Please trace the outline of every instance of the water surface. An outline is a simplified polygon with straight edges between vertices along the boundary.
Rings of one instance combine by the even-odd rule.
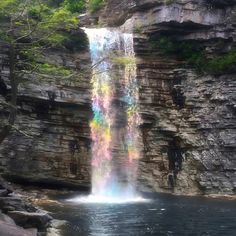
[[[162,236],[236,236],[236,202],[204,198],[186,197],[181,197],[162,194],[150,194],[146,197],[152,200],[148,202],[143,201],[130,203],[119,204],[83,203],[72,203],[65,200],[75,196],[64,195],[56,198],[61,201],[62,205],[48,205],[44,207],[54,213],[54,217],[60,219],[69,221],[63,228],[63,236],[145,236],[149,235]]]

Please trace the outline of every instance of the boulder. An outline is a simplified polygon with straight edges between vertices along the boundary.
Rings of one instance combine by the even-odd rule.
[[[23,199],[21,199],[17,197],[0,197],[0,203],[1,209],[2,209],[4,213],[5,212],[16,210],[23,210],[25,209],[25,205],[22,200]]]
[[[55,219],[51,221],[50,224],[49,228],[47,230],[47,236],[56,236],[61,235],[61,231],[63,227],[64,226],[68,224],[68,222],[63,220],[55,220]]]
[[[26,228],[36,228],[40,231],[42,231],[46,228],[48,224],[52,219],[52,217],[48,215],[49,214],[42,212],[44,213],[39,212],[41,213],[35,212],[37,213],[33,213],[22,211],[11,211],[7,213],[16,223],[16,224]]]
[[[27,229],[27,230],[12,224],[6,223],[0,220],[0,235],[3,236],[37,236],[37,229]]]
[[[31,205],[24,202],[21,198],[15,196],[11,196],[9,197],[0,197],[0,206],[3,211],[3,212],[7,213],[9,211],[28,211],[33,212],[37,210],[36,208]]]
[[[8,216],[7,215],[0,212],[0,221],[13,225],[16,225],[13,219]]]

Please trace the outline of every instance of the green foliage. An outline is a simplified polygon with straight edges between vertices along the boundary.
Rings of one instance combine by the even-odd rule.
[[[68,10],[73,13],[78,13],[82,12],[86,10],[86,2],[88,1],[84,0],[65,0],[63,4],[67,10]]]
[[[0,29],[0,40],[13,44],[29,42],[32,44],[45,44],[53,46],[57,46],[71,43],[76,39],[71,40],[69,33],[72,29],[77,29],[78,23],[78,14],[73,12],[84,10],[86,4],[86,0],[4,0],[0,2],[0,21],[3,25]],[[9,30],[10,26],[12,30]]]
[[[64,8],[60,7],[60,8],[53,10],[52,10],[51,14],[49,14],[44,17],[44,21],[42,25],[44,28],[45,29],[53,30],[54,29],[64,29],[69,30],[77,27],[78,22],[77,15],[73,15],[70,11]]]
[[[188,65],[190,65],[194,67],[197,71],[201,73],[204,72],[207,61],[207,60],[203,52],[204,51],[201,51],[197,52],[193,52],[191,56],[187,58],[185,58],[187,66]]]
[[[196,59],[201,56],[201,54],[200,56],[202,49],[199,47],[200,46],[193,41],[185,42],[179,42],[172,38],[163,36],[165,37],[161,37],[157,40],[151,40],[150,45],[152,49],[158,49],[165,55],[174,55],[179,59],[187,60],[190,62],[195,60],[193,59]]]
[[[78,14],[73,12],[81,11],[84,8],[86,0],[81,1],[69,0],[4,0],[0,2],[0,21],[1,25],[0,30],[0,40],[14,48],[15,52],[19,56],[16,60],[16,69],[15,73],[20,77],[25,74],[35,73],[39,75],[51,75],[57,77],[64,77],[69,75],[73,72],[69,69],[59,65],[53,65],[47,62],[48,60],[42,56],[44,51],[51,47],[58,46],[67,48],[71,50],[83,48],[86,43],[85,38],[81,39],[79,35],[74,35],[70,33],[76,29],[77,29],[78,21]]]
[[[60,36],[59,29],[69,30],[77,28],[78,22],[77,14],[73,14],[66,6],[67,6],[65,2],[58,2],[59,6],[57,7],[53,7],[50,5],[50,1],[46,0],[42,1],[34,0],[5,0],[0,3],[1,8],[0,13],[0,17],[8,19],[8,23],[4,22],[6,27],[11,27],[11,30],[7,29],[3,27],[0,28],[0,40],[3,36],[6,41],[6,36],[8,37],[8,41],[17,41],[17,38],[20,39],[24,38],[25,39],[30,37],[32,42],[34,39],[41,38],[41,41],[50,42],[54,43],[63,41],[63,36]],[[55,36],[51,36],[54,34],[55,32]],[[3,35],[5,34],[5,38]]]
[[[10,12],[11,10],[16,8],[19,3],[19,1],[15,0],[4,0],[0,1],[0,15],[3,16],[3,15],[5,16],[9,14],[9,10]]]
[[[79,37],[77,34],[67,34],[66,39],[63,43],[63,44],[67,49],[72,50],[82,50],[87,49],[88,41],[87,37],[85,35],[84,37],[80,35]]]
[[[210,72],[215,74],[219,74],[223,73],[227,71],[227,72],[234,71],[236,70],[236,50],[232,50],[224,55],[216,57],[210,60],[207,64],[207,65],[206,69]]]
[[[29,50],[25,49],[20,51],[20,56],[21,60],[17,63],[18,67],[22,67],[22,69],[26,71],[31,71],[33,68],[33,70],[35,74],[43,77],[45,76],[60,77],[65,77],[69,76],[73,74],[73,70],[67,67],[55,64],[50,63],[48,59],[44,56],[37,52],[37,48],[33,48],[35,49]],[[28,62],[30,63],[25,63]]]
[[[59,31],[61,32],[57,32],[51,35],[48,40],[53,46],[62,46],[72,51],[75,50],[82,50],[86,48],[88,43],[86,37],[82,37],[80,34],[79,36],[76,34],[71,34],[70,32],[64,31]]]
[[[104,6],[105,2],[105,0],[89,0],[88,3],[88,8],[90,12],[94,13],[99,10]]]
[[[175,56],[177,59],[186,61],[186,64],[189,65],[193,66],[195,68],[199,71],[201,71],[205,62],[205,57],[203,53],[203,50],[200,45],[193,41],[184,42],[180,42],[173,39],[174,38],[167,37],[163,36],[165,37],[161,37],[157,40],[152,40],[150,44],[152,49],[156,49],[160,50],[161,53],[166,56]]]
[[[55,76],[68,76],[72,74],[72,71],[69,69],[65,67],[52,64],[44,63],[42,64],[38,64],[38,72],[42,73],[43,74]]]
[[[33,6],[29,6],[28,11],[29,17],[33,19],[31,20],[42,21],[44,16],[51,14],[51,10],[50,10],[49,6],[45,5],[31,5]]]
[[[157,40],[152,40],[150,44],[152,49],[157,49],[165,56],[171,57],[175,57],[179,60],[185,61],[186,65],[190,65],[197,69],[197,71],[201,72],[204,70],[206,58],[200,45],[193,41],[189,41],[187,42],[185,41],[181,42],[174,39],[174,38],[164,36],[162,37],[161,37]]]
[[[158,40],[150,40],[150,49],[158,49],[164,56],[175,57],[180,60],[185,61],[186,65],[193,66],[197,71],[201,73],[206,72],[216,74],[226,73],[231,71],[235,69],[236,65],[236,50],[233,50],[223,55],[212,58],[208,58],[202,45],[194,41],[181,41],[183,42],[178,41],[173,38],[164,36],[159,38]]]
[[[136,60],[135,57],[115,57],[111,59],[113,60],[112,61],[117,64],[122,65],[131,65],[136,64]]]
[[[45,51],[55,45],[60,46],[68,40],[65,33],[69,34],[73,29],[77,29],[78,21],[78,15],[74,12],[81,11],[82,5],[78,5],[80,1],[66,0],[0,0],[0,42],[8,51],[9,57],[6,59],[9,66],[9,82],[11,87],[9,103],[9,113],[7,121],[2,130],[0,130],[2,134],[2,139],[0,142],[9,134],[17,115],[17,101],[18,85],[29,79],[34,79],[41,80],[46,78],[49,81],[62,80],[64,81],[76,76],[75,71],[61,65],[55,59],[55,64],[50,64],[50,61],[54,61],[53,59],[47,58],[42,55],[46,55]],[[6,63],[5,58],[3,63]]]
[[[68,37],[63,34],[59,32],[56,32],[54,33],[47,38],[47,41],[50,42],[51,45],[54,46],[59,46],[63,45],[67,38]]]

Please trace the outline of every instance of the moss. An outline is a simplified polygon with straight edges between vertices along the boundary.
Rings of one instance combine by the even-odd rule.
[[[51,75],[56,76],[68,76],[72,74],[72,71],[69,69],[65,67],[52,64],[46,63],[42,63],[44,64],[39,64],[38,67],[38,71],[43,74]]]
[[[112,58],[112,61],[117,64],[122,65],[131,65],[136,64],[136,59],[133,57],[115,57],[117,58]]]

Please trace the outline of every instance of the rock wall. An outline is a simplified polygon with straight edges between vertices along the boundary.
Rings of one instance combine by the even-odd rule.
[[[74,48],[53,48],[47,51],[44,56],[49,64],[60,65],[73,70],[77,75],[72,77],[58,78],[49,75],[39,79],[36,75],[29,75],[19,84],[18,103],[18,112],[15,126],[12,130],[11,134],[0,146],[0,167],[5,176],[18,181],[22,180],[34,183],[57,184],[68,186],[88,186],[90,181],[90,136],[89,121],[92,115],[90,97],[90,56],[87,47],[79,49],[78,45]],[[0,79],[1,103],[1,120],[4,120],[7,114],[6,110],[7,108],[4,104],[10,96],[10,87],[8,77],[9,72],[8,63],[8,51],[2,48],[0,58],[1,65],[0,70],[1,75]],[[73,32],[78,37],[82,38],[86,37],[83,32]]]
[[[148,0],[134,1],[120,1],[110,0],[104,10],[104,14],[100,17],[99,22],[109,26],[116,26],[122,24],[122,30],[135,32],[135,49],[137,57],[141,115],[144,121],[141,126],[144,148],[140,164],[139,185],[141,189],[186,194],[236,194],[236,111],[236,92],[235,70],[217,74],[204,72],[200,73],[183,61],[178,59],[178,55],[167,56],[162,53],[160,49],[151,47],[152,42],[162,37],[174,37],[178,43],[185,42],[191,42],[202,47],[208,58],[213,58],[235,48],[235,11],[235,1],[159,1]],[[114,19],[113,15],[120,15]]]
[[[96,24],[119,27],[125,31],[133,31],[135,35],[135,50],[137,58],[137,62],[140,102],[140,111],[143,121],[140,127],[142,135],[143,148],[140,163],[139,184],[140,190],[172,192],[184,194],[235,194],[236,190],[236,92],[235,69],[224,73],[198,73],[194,67],[179,59],[178,55],[164,55],[162,49],[152,46],[153,42],[163,37],[174,37],[177,42],[193,43],[203,50],[209,59],[233,50],[235,46],[235,39],[236,13],[235,1],[219,0],[208,1],[204,0],[108,0],[105,9],[86,21],[80,20],[86,24]],[[69,185],[88,186],[90,177],[90,138],[89,121],[91,116],[89,73],[76,79],[57,80],[50,78],[46,78],[42,81],[35,78],[29,78],[20,84],[20,90],[18,98],[18,116],[16,127],[20,132],[14,129],[11,135],[0,147],[0,167],[2,172],[16,179],[22,178],[34,182],[56,183]],[[91,64],[87,50],[81,51],[72,51],[55,49],[46,53],[49,60],[78,70]],[[10,88],[8,78],[7,53],[2,48],[0,56],[1,72],[0,85],[1,101],[5,101],[9,95]],[[5,116],[5,106],[1,105],[1,118]]]

